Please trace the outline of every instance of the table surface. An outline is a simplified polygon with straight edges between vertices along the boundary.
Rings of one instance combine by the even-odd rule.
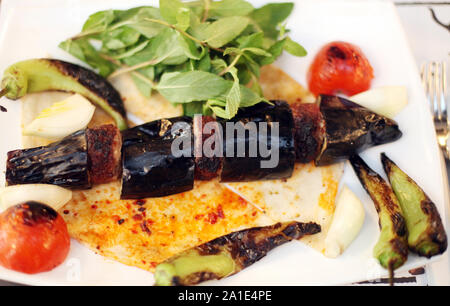
[[[433,60],[449,62],[450,52],[450,1],[423,1],[404,0],[402,1],[393,1],[395,3],[413,54],[419,67],[425,62]],[[429,265],[423,268],[412,271],[397,276],[396,283],[404,285],[450,285],[450,257],[447,252],[445,256],[438,262]],[[0,286],[14,285],[14,284],[0,280]],[[449,209],[447,209],[447,215],[445,217],[450,221]],[[360,285],[371,284],[375,284],[372,282],[367,282]],[[447,229],[448,235],[450,237],[450,229]]]

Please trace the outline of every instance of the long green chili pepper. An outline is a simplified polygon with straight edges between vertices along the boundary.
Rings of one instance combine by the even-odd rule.
[[[211,241],[183,252],[167,260],[156,267],[155,276],[155,285],[159,286],[182,285],[194,285],[204,281],[223,278],[239,272],[262,258],[271,250],[278,246],[295,239],[299,239],[306,235],[312,235],[321,231],[320,225],[313,223],[286,222],[288,223],[280,223],[270,226],[252,228],[232,233],[215,239]]]
[[[379,216],[379,224],[381,232],[379,239],[373,250],[374,254],[382,266],[390,271],[391,281],[393,277],[393,271],[405,263],[408,255],[408,248],[406,238],[407,233],[405,221],[398,200],[389,185],[356,154],[349,159],[361,183],[372,199]]]
[[[91,71],[80,66],[62,61],[50,59],[32,59],[15,63],[5,70],[1,83],[0,92],[0,97],[3,95],[12,100],[16,100],[22,97],[28,93],[32,93],[52,90],[72,92],[80,94],[99,106],[111,116],[115,121],[119,129],[123,130],[127,128],[126,113],[120,94],[102,77]]]
[[[405,218],[408,232],[408,244],[410,249],[421,256],[430,257],[438,254],[442,254],[447,248],[447,236],[438,211],[435,205],[418,185],[391,160],[382,152],[381,158],[385,171],[389,179],[391,185],[398,199]]]

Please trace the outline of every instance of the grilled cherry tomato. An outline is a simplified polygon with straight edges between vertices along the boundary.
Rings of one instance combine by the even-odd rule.
[[[30,201],[9,208],[0,215],[0,264],[6,268],[25,273],[32,274],[49,271],[61,264],[66,258],[70,248],[70,239],[65,221],[57,212],[48,206],[35,202]]]
[[[368,90],[373,76],[373,69],[368,60],[359,47],[346,42],[336,41],[328,44],[323,47],[315,57],[309,69],[307,78],[310,91],[316,95],[323,94],[335,94],[340,92],[349,96]]]

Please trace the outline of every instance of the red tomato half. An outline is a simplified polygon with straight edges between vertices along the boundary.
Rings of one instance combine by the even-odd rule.
[[[346,42],[336,41],[328,44],[323,47],[315,57],[309,69],[307,77],[309,89],[314,95],[325,94],[335,94],[340,92],[349,96],[368,90],[373,76],[373,69],[368,60],[359,47]]]
[[[62,263],[66,258],[70,248],[70,239],[65,221],[62,218],[56,211],[45,205],[35,202],[28,202],[12,207],[0,214],[0,264],[6,268],[25,273],[31,274],[49,271]]]

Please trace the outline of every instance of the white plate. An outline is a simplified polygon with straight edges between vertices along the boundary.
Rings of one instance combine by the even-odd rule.
[[[379,153],[384,151],[416,180],[428,193],[444,217],[445,198],[439,154],[431,119],[416,67],[395,9],[392,3],[383,1],[296,1],[295,9],[288,22],[292,37],[303,44],[310,54],[305,58],[295,58],[285,53],[276,63],[301,83],[305,84],[305,74],[313,56],[322,45],[333,40],[342,40],[354,43],[361,47],[370,60],[375,72],[373,86],[392,85],[404,85],[408,87],[409,105],[396,119],[405,135],[397,142],[368,150],[362,155],[376,171],[382,173]],[[364,202],[367,216],[362,231],[356,240],[339,259],[328,259],[298,242],[292,242],[273,251],[259,262],[234,276],[209,284],[232,285],[285,285],[308,284],[341,284],[387,276],[386,272],[380,268],[372,256],[372,249],[378,238],[377,214],[370,200],[347,163],[343,180]],[[89,14],[104,9],[125,9],[140,5],[155,5],[158,1],[84,0],[3,0],[0,12],[0,72],[15,61],[39,57],[53,57],[78,62],[58,48],[58,43],[78,33]],[[29,276],[0,268],[0,279],[29,284],[47,285],[58,284],[106,285],[117,284],[136,285],[149,285],[153,283],[153,274],[105,259],[74,242],[66,262],[52,272]],[[4,169],[7,151],[20,147],[20,103],[2,99],[0,103],[8,108],[8,113],[0,113],[0,169]],[[400,270],[405,270],[425,264],[431,261],[410,255],[407,264]],[[264,1],[254,1],[256,7],[262,5]],[[4,184],[4,176],[0,175],[0,185]]]

